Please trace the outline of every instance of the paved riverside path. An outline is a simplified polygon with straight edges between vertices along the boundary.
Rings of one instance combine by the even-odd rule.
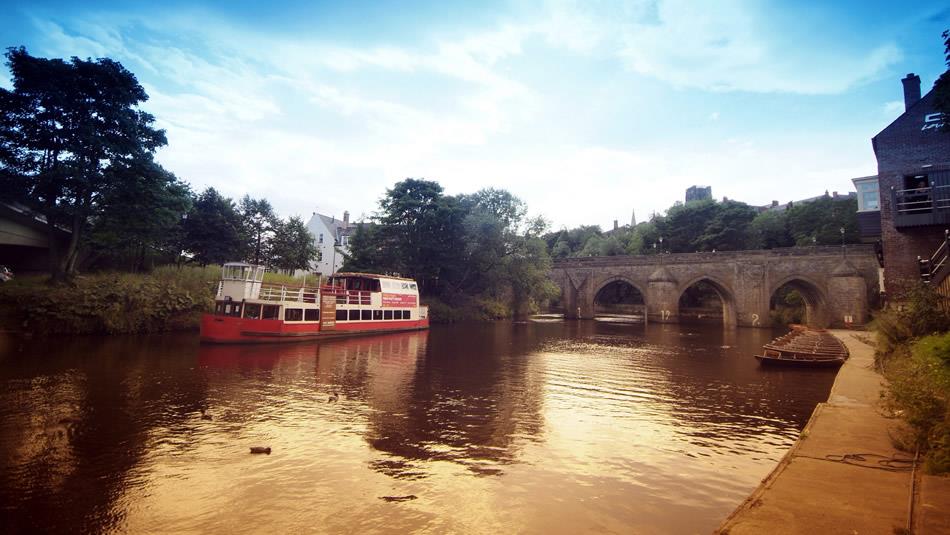
[[[911,471],[890,471],[878,469],[880,457],[865,457],[865,462],[850,464],[828,460],[847,454],[869,453],[905,459],[912,457],[895,449],[889,435],[899,421],[883,417],[878,409],[883,380],[873,369],[873,348],[859,339],[868,334],[842,330],[831,332],[847,344],[851,356],[840,369],[827,402],[819,404],[797,442],[775,469],[716,532],[724,534],[887,534],[902,533],[907,526],[911,480]],[[950,533],[950,479],[925,476],[918,483],[914,533],[924,534]]]

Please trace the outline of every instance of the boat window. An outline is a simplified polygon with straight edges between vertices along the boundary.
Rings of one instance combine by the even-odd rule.
[[[406,282],[402,282],[401,285],[401,289],[407,289],[409,288],[409,284]]]
[[[417,289],[417,285],[415,283],[411,283],[410,285],[410,289],[415,290]]]
[[[305,321],[319,321],[319,317],[320,309],[307,309],[303,312],[305,312]]]
[[[381,291],[381,285],[379,280],[378,279],[374,279],[369,281],[369,289],[374,292],[378,292]]]
[[[358,310],[349,310],[349,320],[354,321],[359,321],[360,319],[360,311]]]
[[[347,321],[348,319],[347,310],[343,309],[344,310],[336,310],[336,321]]]
[[[374,310],[372,311],[373,315],[373,320],[382,320],[383,318],[383,311],[381,310]]]
[[[221,302],[217,302],[215,306],[215,314],[218,315],[224,315],[225,313],[224,309],[225,305]]]
[[[247,303],[244,308],[245,308],[244,317],[250,319],[261,319],[261,305],[252,303]]]
[[[403,319],[406,320],[410,319],[411,318],[409,310],[403,310]]]
[[[400,310],[395,310],[397,311],[393,311],[393,313],[394,319],[401,320],[402,318],[402,311]]]
[[[361,320],[366,321],[370,321],[372,318],[372,311],[370,310],[362,310],[361,313]]]
[[[241,317],[241,303],[231,303],[225,305],[225,315],[236,317]]]
[[[270,319],[278,319],[279,317],[280,305],[264,305],[261,319],[269,320]]]
[[[298,308],[286,308],[284,314],[284,321],[303,321],[303,310]]]
[[[385,310],[384,313],[384,319],[387,320],[392,320],[393,318],[393,311],[391,310]]]
[[[258,268],[256,280],[260,283],[263,279],[264,273],[265,271],[263,267],[259,268]]]

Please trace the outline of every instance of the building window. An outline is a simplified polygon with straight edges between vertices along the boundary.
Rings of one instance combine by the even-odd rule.
[[[855,182],[858,195],[858,211],[879,211],[879,187],[877,177],[872,179]]]
[[[305,309],[305,321],[319,321],[320,317],[319,316],[320,312],[319,309]]]
[[[319,244],[323,244],[324,242],[324,235],[321,233],[320,232],[318,240]]]

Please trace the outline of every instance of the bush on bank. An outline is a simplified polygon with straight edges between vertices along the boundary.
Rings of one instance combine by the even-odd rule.
[[[888,381],[888,388],[882,395],[885,405],[903,418],[909,428],[909,435],[902,438],[902,446],[912,451],[919,446],[923,456],[926,469],[932,473],[950,473],[950,331],[950,317],[940,305],[940,297],[928,287],[921,286],[910,292],[901,307],[888,309],[878,314],[873,325],[877,340],[876,362]]]
[[[70,284],[50,285],[44,278],[21,278],[0,286],[0,306],[4,308],[5,328],[18,331],[38,333],[65,333],[80,334],[103,333],[116,334],[197,329],[200,319],[200,313],[213,309],[213,294],[220,272],[218,267],[183,267],[165,266],[148,274],[104,273],[79,276]]]

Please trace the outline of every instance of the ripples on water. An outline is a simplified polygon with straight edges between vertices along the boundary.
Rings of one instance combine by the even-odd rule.
[[[773,335],[765,331],[595,322],[533,322],[441,327],[424,332],[280,346],[199,346],[194,336],[80,338],[39,341],[0,340],[0,519],[8,531],[185,532],[461,532],[468,533],[531,532],[706,533],[713,529],[763,478],[794,441],[817,402],[826,399],[834,374],[823,370],[761,370],[751,355]],[[272,455],[250,455],[249,446],[271,446]]]

